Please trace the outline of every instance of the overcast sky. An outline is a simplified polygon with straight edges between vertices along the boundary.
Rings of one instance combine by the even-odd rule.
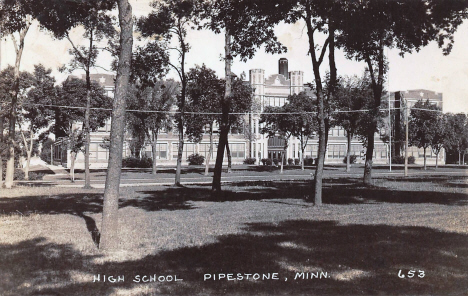
[[[407,54],[403,58],[398,55],[398,50],[387,50],[390,66],[386,87],[392,91],[415,89],[426,89],[444,93],[444,112],[463,112],[468,113],[468,22],[464,22],[455,34],[455,44],[450,56],[443,56],[441,51],[434,42],[417,53]],[[276,33],[280,41],[288,47],[288,52],[280,55],[272,55],[266,53],[260,48],[254,58],[245,63],[235,60],[232,69],[238,75],[243,72],[247,74],[250,69],[259,68],[264,69],[266,76],[277,73],[278,69],[277,59],[284,57],[289,60],[289,71],[300,70],[304,72],[304,82],[312,82],[313,76],[310,58],[307,54],[308,48],[306,31],[302,22],[291,25],[280,24],[276,29]],[[53,69],[58,81],[63,80],[67,74],[59,73],[56,69],[69,61],[70,57],[68,53],[70,46],[67,40],[58,41],[53,39],[47,32],[42,32],[36,25],[31,28],[26,37],[25,48],[21,65],[21,70],[31,71],[34,64],[41,63],[47,67]],[[207,31],[195,31],[188,34],[191,49],[187,57],[187,67],[204,64],[215,70],[220,77],[224,77],[224,64],[220,57],[224,51],[224,37]],[[342,51],[336,53],[338,75],[361,75],[365,68],[365,64],[347,60]],[[2,40],[1,58],[1,64],[2,70],[8,64],[14,64],[14,51],[11,40]],[[144,15],[151,9],[148,5],[149,0],[131,0],[136,15]],[[108,69],[110,57],[104,54],[100,57],[99,64]],[[81,32],[76,31],[74,35],[74,42],[79,44]],[[176,73],[172,70],[167,76],[177,78]],[[324,60],[322,67],[324,72],[329,66]],[[93,73],[102,73],[102,69],[96,68]],[[176,55],[172,54],[172,60],[176,63]]]

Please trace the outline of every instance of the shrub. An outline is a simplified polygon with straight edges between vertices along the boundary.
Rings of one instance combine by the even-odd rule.
[[[357,156],[355,155],[350,155],[350,164],[355,164],[356,162]],[[344,162],[346,165],[347,161],[347,157],[345,156],[343,160],[343,164]]]
[[[301,164],[300,163],[300,159],[299,158],[295,158],[294,160],[294,164],[297,165]]]
[[[29,180],[33,181],[36,180],[42,180],[44,175],[46,174],[43,173],[29,172],[28,177],[29,175]]]
[[[245,164],[252,165],[256,163],[256,158],[247,158],[245,159],[244,159],[243,163]]]
[[[14,180],[19,180],[17,181],[24,180],[25,176],[25,174],[23,170],[21,169],[15,169],[14,174]]]
[[[306,157],[304,160],[304,164],[305,166],[309,166],[313,165],[314,161],[314,159],[309,157]]]
[[[147,157],[140,158],[129,156],[131,157],[124,158],[122,161],[122,167],[129,168],[151,168],[152,166],[152,159]]]
[[[287,163],[288,161],[288,165],[294,165],[294,159],[290,158],[288,158]]]
[[[44,161],[50,164],[51,162],[51,154],[52,144],[55,142],[49,138],[42,144],[42,149],[39,156]]]
[[[265,165],[271,166],[273,162],[272,163],[272,159],[266,158],[262,158],[264,159],[261,159],[262,164]]]
[[[272,160],[275,166],[277,166],[278,165],[280,160],[277,158],[275,158]]]
[[[205,157],[199,154],[193,154],[189,156],[188,157],[187,161],[189,162],[189,165],[200,165],[204,163]]]
[[[395,164],[404,164],[405,162],[405,157],[403,156],[393,156],[392,159],[392,163]],[[413,156],[409,156],[408,159],[408,164],[414,164],[415,162],[415,157]]]
[[[392,159],[392,163],[395,164],[404,164],[405,160],[405,157],[403,156],[393,156]]]

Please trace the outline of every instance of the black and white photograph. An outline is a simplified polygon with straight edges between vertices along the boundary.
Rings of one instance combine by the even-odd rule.
[[[0,296],[288,295],[468,295],[468,0],[0,0]]]

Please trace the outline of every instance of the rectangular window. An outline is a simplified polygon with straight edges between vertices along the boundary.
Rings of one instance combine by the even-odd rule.
[[[104,148],[103,148],[99,145],[98,144],[97,151],[97,159],[100,160],[107,160],[108,158],[108,150]]]
[[[305,151],[305,153],[304,158],[309,157],[314,158],[318,157],[318,144],[307,144]]]
[[[167,159],[167,143],[157,143],[156,146],[156,159]],[[146,155],[149,157],[152,157],[152,148],[153,147],[149,146],[146,151]],[[177,151],[176,154],[176,159],[177,157]]]
[[[172,143],[172,159],[175,159],[176,160],[178,156],[178,143]]]
[[[335,158],[333,159],[343,158],[346,154],[346,145],[342,144],[329,144],[328,147],[328,158]]]
[[[195,144],[191,143],[184,143],[182,157],[182,161],[186,161],[189,155],[194,154],[195,152]],[[172,155],[173,159],[177,159],[178,153],[178,143],[172,143]]]

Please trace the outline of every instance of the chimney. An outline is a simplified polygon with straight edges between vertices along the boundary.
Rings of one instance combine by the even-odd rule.
[[[285,58],[280,58],[278,64],[279,69],[278,73],[281,74],[287,79],[289,78],[288,75],[288,60]]]

